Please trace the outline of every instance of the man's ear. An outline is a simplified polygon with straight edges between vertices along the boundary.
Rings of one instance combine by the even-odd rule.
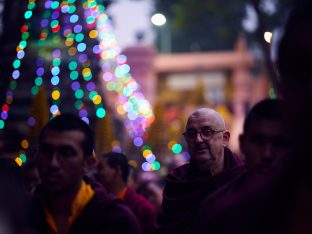
[[[98,163],[98,162],[94,156],[93,155],[88,157],[84,160],[84,166],[83,168],[85,173],[90,172],[90,171],[95,169]]]
[[[230,132],[226,130],[227,131],[223,132],[223,143],[224,147],[227,147],[230,139]]]

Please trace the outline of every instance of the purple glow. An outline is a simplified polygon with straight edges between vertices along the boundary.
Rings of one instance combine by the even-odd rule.
[[[8,116],[8,113],[6,112],[2,112],[1,114],[1,118],[4,120],[6,120]]]
[[[101,53],[101,49],[99,45],[95,45],[93,48],[93,52],[94,54],[98,54]]]
[[[41,67],[37,69],[36,72],[37,76],[42,76],[44,73],[44,69],[45,68]]]
[[[87,117],[88,114],[86,110],[85,109],[81,109],[79,112],[79,116],[82,117],[80,118]]]
[[[66,15],[64,18],[64,21],[67,25],[70,21],[70,16]]]
[[[12,76],[14,79],[18,79],[20,75],[20,74],[19,70],[15,70],[14,72],[13,70]]]
[[[76,33],[80,33],[82,30],[82,26],[80,25],[75,25],[74,28],[74,32]]]
[[[47,27],[48,25],[48,20],[46,19],[42,19],[41,22],[41,27]]]
[[[59,11],[54,11],[51,16],[52,19],[57,19],[60,15]]]
[[[88,60],[88,56],[85,54],[81,54],[79,57],[79,61],[82,63],[86,62]]]
[[[31,117],[29,117],[27,122],[28,122],[29,127],[30,126],[34,126],[36,122],[35,118]]]
[[[61,54],[61,50],[60,49],[56,49],[52,52],[52,56],[55,58],[60,58]]]
[[[139,147],[143,145],[143,139],[141,137],[138,137],[134,138],[133,142],[135,146]]]
[[[52,1],[46,1],[45,4],[45,8],[47,8],[47,9],[51,7]]]
[[[41,59],[37,59],[36,62],[36,64],[38,67],[43,66],[44,61]]]
[[[72,83],[71,88],[75,91],[80,88],[80,83],[77,81],[76,81]]]
[[[88,124],[89,124],[89,119],[86,117],[82,117],[81,119]]]
[[[94,82],[88,82],[86,86],[88,91],[92,91],[95,90],[96,86]]]

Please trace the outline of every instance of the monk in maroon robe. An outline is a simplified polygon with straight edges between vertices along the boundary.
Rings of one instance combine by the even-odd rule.
[[[193,219],[193,215],[200,206],[202,201],[210,196],[212,202],[218,198],[218,194],[222,193],[231,187],[230,185],[244,173],[245,169],[243,162],[227,148],[230,136],[230,132],[226,130],[224,121],[220,114],[211,109],[205,108],[201,108],[192,113],[188,119],[184,135],[186,140],[191,158],[190,163],[184,165],[173,170],[168,176],[164,190],[162,207],[158,216],[156,226],[156,233],[186,233]]]

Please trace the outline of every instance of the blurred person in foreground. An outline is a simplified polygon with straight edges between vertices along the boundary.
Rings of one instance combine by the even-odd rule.
[[[31,202],[30,198],[26,192],[24,185],[22,176],[20,168],[14,160],[10,158],[0,158],[0,186],[1,190],[0,195],[0,233],[7,234],[11,233],[14,234],[31,234],[35,233],[32,224],[31,207],[30,202]]]
[[[226,130],[224,121],[221,115],[217,112],[208,108],[200,108],[193,112],[188,118],[184,135],[190,156],[190,162],[179,167],[173,170],[167,177],[163,195],[163,202],[156,224],[156,233],[186,233],[192,221],[194,213],[200,206],[201,202],[209,197],[212,203],[218,199],[219,194],[227,190],[230,186],[245,170],[242,160],[227,148],[230,136],[229,130]]]
[[[42,130],[39,140],[38,167],[42,183],[41,191],[37,198],[37,202],[36,219],[39,230],[43,233],[59,233],[57,234],[72,233],[131,233],[135,234],[140,233],[140,228],[137,220],[131,211],[119,200],[109,195],[103,186],[84,176],[88,169],[94,166],[95,160],[93,155],[94,143],[94,138],[90,127],[86,123],[76,116],[69,114],[62,114],[51,119]]]
[[[312,233],[312,175],[311,171],[312,159],[311,151],[312,113],[311,105],[312,101],[312,42],[312,2],[309,0],[297,0],[288,18],[281,41],[279,42],[277,66],[280,80],[280,85],[285,103],[284,127],[289,135],[289,151],[287,159],[276,168],[277,170],[271,171],[270,176],[263,177],[256,182],[249,190],[249,202],[245,201],[244,209],[236,210],[236,215],[240,217],[239,222],[236,226],[241,228],[236,228],[224,233],[251,233],[255,234],[259,233],[278,234],[305,234]],[[252,204],[253,207],[245,208]],[[249,218],[245,221],[244,216]]]
[[[249,111],[245,119],[243,127],[243,133],[239,136],[240,150],[244,154],[246,161],[246,171],[227,193],[220,194],[218,201],[212,204],[210,200],[205,200],[196,214],[191,228],[189,233],[211,233],[215,234],[220,233],[274,233],[276,230],[274,226],[276,218],[284,207],[281,203],[275,201],[275,197],[266,197],[266,182],[271,181],[271,176],[275,176],[275,173],[280,170],[281,165],[287,163],[289,151],[289,137],[283,123],[284,113],[284,101],[277,99],[265,99],[255,104]],[[267,231],[267,226],[261,226],[262,221],[273,228]],[[273,193],[277,192],[276,188],[271,188]],[[273,207],[271,212],[268,211]]]
[[[127,186],[127,181],[129,176],[130,166],[127,157],[122,153],[112,152],[108,152],[100,155],[98,159],[99,161],[98,173],[96,177],[100,183],[101,182],[109,192],[115,195],[125,202],[126,205],[131,209],[138,219],[142,228],[144,234],[152,233],[156,216],[156,208],[145,198],[134,191],[134,190]]]

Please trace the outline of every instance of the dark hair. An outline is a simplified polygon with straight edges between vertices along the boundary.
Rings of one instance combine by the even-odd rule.
[[[249,129],[251,125],[254,120],[265,120],[282,121],[283,113],[283,101],[279,99],[265,99],[255,104],[249,111],[244,121],[243,130],[245,134]]]
[[[93,155],[94,145],[94,135],[92,130],[89,125],[78,117],[72,114],[62,114],[55,117],[48,122],[41,131],[39,138],[39,144],[41,144],[44,136],[45,131],[48,129],[60,132],[66,131],[77,130],[81,131],[84,135],[85,136],[83,141],[82,142],[82,147],[84,152],[84,156],[86,157],[91,156]]]
[[[122,172],[122,178],[125,183],[126,183],[129,175],[130,169],[130,167],[128,163],[128,158],[122,153],[112,152],[108,152],[110,153],[104,153],[100,155],[101,158],[106,159],[107,159],[107,163],[108,163],[110,167],[115,168],[120,167]]]

